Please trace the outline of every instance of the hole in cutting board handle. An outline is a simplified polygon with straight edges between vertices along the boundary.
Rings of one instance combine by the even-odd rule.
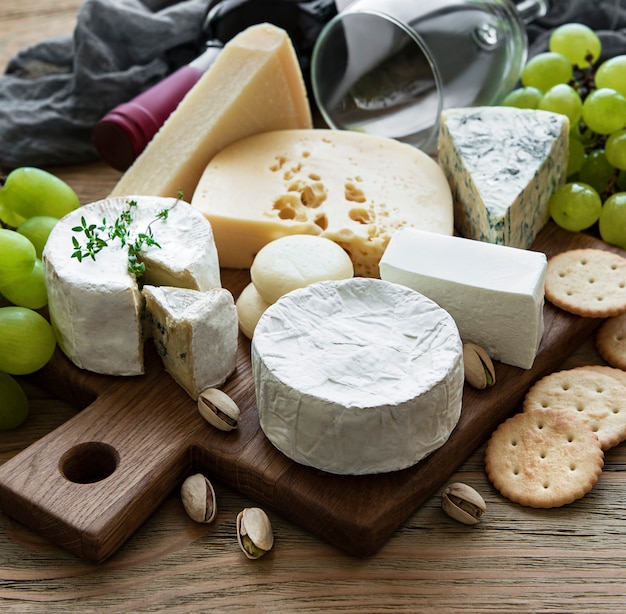
[[[100,442],[86,442],[77,445],[68,450],[61,458],[59,462],[59,470],[66,479],[74,483],[85,484],[98,482],[108,477],[116,470],[119,460],[119,453],[113,446]]]

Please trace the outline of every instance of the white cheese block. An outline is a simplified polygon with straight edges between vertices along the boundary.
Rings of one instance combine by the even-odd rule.
[[[452,197],[446,178],[437,163],[418,149],[391,139],[348,131],[318,130],[282,130],[249,137],[226,147],[208,165],[192,198],[192,205],[207,216],[213,227],[222,267],[250,268],[256,254],[269,242],[289,234],[306,234],[319,235],[336,242],[351,256],[356,276],[377,277],[379,260],[390,237],[397,228],[409,226],[450,235],[453,231]]]
[[[239,327],[233,295],[227,289],[217,288],[205,292],[171,287],[156,287],[147,285],[141,290],[146,301],[146,312],[152,331],[152,337],[166,369],[178,383],[195,401],[203,390],[223,385],[236,368]]]
[[[270,130],[293,128],[309,128],[313,124],[305,86],[295,52],[286,31],[270,24],[258,24],[245,29],[226,44],[215,62],[188,93],[112,191],[111,196],[122,196],[133,194],[176,196],[181,189],[184,199],[190,199],[201,175],[210,159],[226,145],[245,136]]]
[[[441,115],[438,149],[438,160],[447,176],[453,191],[455,226],[463,237],[514,247],[529,248],[549,218],[548,202],[553,191],[566,180],[569,123],[566,116],[539,110],[504,107],[446,109]]]
[[[544,281],[547,263],[546,255],[542,253],[457,237],[446,237],[413,229],[403,229],[393,236],[381,261],[381,275],[384,280],[405,285],[429,297],[452,315],[459,329],[463,341],[475,343],[484,348],[492,358],[525,369],[532,368],[543,334]]]
[[[147,197],[107,199],[86,205],[68,214],[54,226],[42,255],[50,316],[60,348],[80,368],[111,375],[136,375],[144,372],[142,323],[143,303],[137,278],[128,271],[128,248],[115,238],[92,259],[88,257],[80,261],[73,257],[73,237],[85,246],[85,235],[72,229],[81,225],[81,216],[89,224],[110,226],[129,208],[128,201],[137,203],[131,210],[132,221],[129,226],[130,241],[149,227],[159,245],[146,248],[140,255],[147,268],[141,279],[142,283],[185,287],[204,291],[221,286],[219,265],[210,223],[187,203],[169,198]],[[168,219],[156,219],[158,212],[169,208]]]
[[[464,376],[461,338],[451,316],[428,298],[403,286],[372,278],[353,278],[347,280],[318,282],[286,294],[264,312],[256,327],[251,345],[252,365],[261,428],[274,446],[294,461],[336,474],[370,474],[399,470],[413,465],[445,443],[460,418]]]

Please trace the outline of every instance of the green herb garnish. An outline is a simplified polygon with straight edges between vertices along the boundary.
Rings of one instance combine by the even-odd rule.
[[[128,246],[128,271],[138,277],[145,273],[145,265],[140,258],[140,252],[148,247],[161,247],[154,237],[151,225],[158,220],[167,220],[171,209],[182,199],[182,194],[179,190],[177,199],[171,207],[159,211],[154,219],[149,223],[144,232],[138,234],[134,240],[130,242],[130,225],[132,221],[132,209],[137,206],[137,202],[133,200],[127,200],[128,208],[119,215],[112,225],[108,225],[106,219],[102,219],[101,225],[87,223],[84,217],[81,217],[81,225],[72,228],[72,232],[84,234],[86,240],[83,246],[76,236],[72,236],[73,252],[71,256],[80,262],[87,257],[95,261],[98,253],[103,249],[108,246],[110,241],[119,240],[122,246]]]

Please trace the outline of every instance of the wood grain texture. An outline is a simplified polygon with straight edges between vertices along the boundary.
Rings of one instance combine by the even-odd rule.
[[[622,612],[626,607],[626,515],[623,504],[626,481],[626,448],[623,444],[606,453],[604,472],[590,494],[568,507],[551,510],[526,509],[501,497],[484,477],[483,446],[478,447],[449,479],[474,485],[486,499],[488,509],[480,524],[472,528],[453,522],[440,511],[440,495],[436,491],[398,529],[373,557],[352,558],[276,513],[269,511],[276,537],[275,549],[257,562],[248,561],[238,549],[234,533],[236,513],[257,501],[216,480],[218,515],[213,525],[197,525],[185,515],[178,492],[174,490],[119,551],[99,565],[86,562],[0,512],[0,611],[9,613],[174,612],[315,612],[526,613]],[[35,385],[26,384],[32,408],[27,422],[17,430],[0,433],[0,464],[5,462],[75,416],[76,408]],[[5,1],[0,2],[0,42],[20,27],[19,46],[36,42],[48,34],[48,15],[40,15],[41,0],[19,0],[21,16],[8,24]],[[102,165],[53,169],[71,183],[85,203],[103,197],[116,181],[118,174]],[[563,364],[563,368],[602,362],[595,352],[592,338],[587,338]],[[66,13],[66,32],[71,31],[74,14]],[[77,10],[81,0],[65,0]],[[0,60],[9,59],[0,44]]]

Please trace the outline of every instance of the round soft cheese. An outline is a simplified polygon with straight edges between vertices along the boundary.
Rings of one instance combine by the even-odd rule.
[[[329,239],[314,235],[296,234],[275,239],[263,247],[255,257],[250,270],[251,279],[261,297],[268,303],[272,303],[288,292],[308,285],[317,281],[345,279],[354,276],[354,270],[352,261],[344,249]]]
[[[257,325],[251,345],[253,373],[261,428],[272,444],[293,461],[336,474],[370,474],[400,470],[413,465],[445,443],[460,418],[464,379],[462,344],[455,322],[448,313],[422,294],[403,286],[373,278],[353,278],[348,280],[319,282],[286,294],[264,312]]]
[[[128,245],[141,233],[151,233],[158,245],[148,246],[141,251],[140,258],[147,268],[141,282],[156,286],[165,285],[204,291],[221,286],[219,264],[211,226],[207,219],[185,202],[171,198],[131,196],[107,199],[86,205],[68,214],[55,225],[45,246],[43,259],[50,317],[61,349],[76,366],[92,371],[112,375],[136,375],[144,372],[142,319],[144,303],[136,276],[128,271]],[[84,248],[87,242],[85,233],[75,229],[82,225],[83,217],[87,226],[106,227],[98,233],[107,241],[107,245],[95,254],[95,258],[83,257],[81,261],[72,256],[75,238]],[[117,238],[109,239],[107,228],[128,211],[131,218],[128,228],[129,238],[125,245]],[[168,210],[167,218],[159,218],[159,212]]]
[[[254,284],[251,281],[242,291],[237,300],[236,305],[239,327],[242,332],[248,339],[252,339],[257,324],[264,311],[272,304],[265,301],[258,292]]]

